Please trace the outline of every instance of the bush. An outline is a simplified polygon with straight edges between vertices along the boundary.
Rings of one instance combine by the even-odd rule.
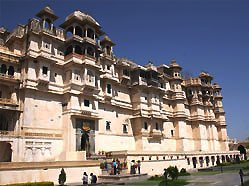
[[[170,176],[172,180],[173,180],[177,179],[179,175],[179,171],[177,167],[175,166],[176,167],[170,166],[167,168],[167,172],[169,176],[169,178]]]
[[[31,183],[23,183],[9,184],[5,186],[54,186],[54,183],[52,182],[35,182]]]
[[[100,164],[100,169],[105,169],[105,164],[106,163],[102,162]]]
[[[164,176],[160,176],[156,175],[151,177],[150,176],[149,180],[154,180],[152,181],[160,180],[164,179]]]
[[[64,184],[66,181],[66,174],[63,168],[61,169],[61,173],[60,173],[58,181],[59,181],[59,185],[64,185]]]
[[[187,176],[191,174],[187,172],[185,168],[182,168],[180,171],[179,176]]]

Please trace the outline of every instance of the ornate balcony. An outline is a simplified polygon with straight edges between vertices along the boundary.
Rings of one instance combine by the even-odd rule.
[[[153,129],[154,130],[150,131],[149,136],[149,138],[162,138],[163,136],[162,131]]]
[[[6,98],[0,98],[0,104],[5,105],[7,105],[18,106],[18,105],[14,100]]]
[[[19,106],[17,102],[11,99],[5,98],[0,98],[0,109],[9,110],[11,110],[18,111],[19,109],[18,105]]]
[[[92,78],[86,78],[86,79],[83,83],[81,90],[82,91],[92,91],[98,88],[95,86],[95,82],[94,77],[90,77]]]

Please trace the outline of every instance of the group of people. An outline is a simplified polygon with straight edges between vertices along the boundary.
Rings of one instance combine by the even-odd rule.
[[[90,175],[90,181],[86,172],[85,173],[84,171],[82,180],[83,182],[83,186],[85,186],[89,184],[87,183],[96,184],[97,182],[97,176],[92,173]]]
[[[130,164],[131,168],[130,166],[130,174],[136,174],[136,168],[138,170],[138,174],[140,174],[141,166],[141,162],[139,159],[136,164],[135,160],[132,160]]]

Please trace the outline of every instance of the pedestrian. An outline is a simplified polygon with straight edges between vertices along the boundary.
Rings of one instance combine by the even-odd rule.
[[[116,164],[117,170],[117,174],[120,174],[121,168],[120,162],[117,158],[116,162],[117,166]]]
[[[130,168],[130,174],[135,174],[135,160],[132,160],[130,164],[131,165]]]
[[[96,174],[95,176],[92,172],[90,175],[91,176],[90,180],[91,178],[91,184],[93,184],[97,183],[97,179]]]
[[[117,173],[117,163],[114,159],[113,162],[114,175],[118,174]]]
[[[139,159],[137,162],[138,174],[140,174],[141,161]]]
[[[83,182],[83,186],[87,185],[88,183],[88,176],[86,172],[85,173],[84,171],[82,180]]]

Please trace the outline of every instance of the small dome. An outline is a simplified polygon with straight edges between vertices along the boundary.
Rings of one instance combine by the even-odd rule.
[[[221,89],[220,85],[218,83],[214,83],[213,86],[214,89]]]
[[[213,79],[213,78],[209,73],[205,72],[201,72],[199,75],[200,78],[206,78]]]
[[[58,19],[58,18],[55,14],[53,10],[48,6],[47,6],[43,8],[40,12],[36,14],[36,16],[42,18],[43,16],[47,16],[53,19],[54,20]]]
[[[180,68],[181,69],[180,65],[178,63],[177,64],[175,59],[174,59],[172,60],[171,61],[171,62],[169,66],[171,68]]]
[[[115,43],[113,43],[111,39],[106,35],[105,35],[103,39],[102,39],[100,43],[102,44],[103,43],[110,43],[111,45],[115,45]]]
[[[73,13],[66,17],[65,21],[67,21],[72,18],[75,17],[77,17],[79,20],[84,21],[82,20],[87,20],[99,26],[101,25],[94,19],[94,18],[89,15],[78,10],[76,11],[73,12]]]

